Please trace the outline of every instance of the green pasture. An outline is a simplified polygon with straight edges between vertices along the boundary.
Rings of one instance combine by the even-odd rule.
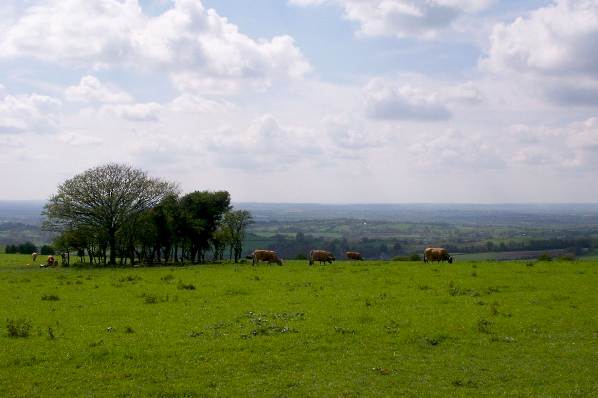
[[[454,264],[426,265],[420,262],[338,262],[332,265],[309,267],[306,261],[286,261],[284,266],[219,264],[182,267],[126,268],[107,269],[69,268],[40,269],[28,255],[0,255],[0,397],[395,397],[598,397],[598,262],[458,262]]]

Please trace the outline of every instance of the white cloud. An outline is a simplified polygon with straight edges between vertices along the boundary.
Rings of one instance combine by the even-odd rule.
[[[0,98],[0,134],[31,133],[36,133],[40,134],[49,133],[53,133],[57,130],[60,123],[61,115],[61,102],[57,99],[47,96],[36,94],[28,95],[6,95]]]
[[[100,68],[110,68],[118,66],[131,67],[141,70],[152,68],[163,71],[173,78],[179,89],[185,89],[188,82],[212,81],[237,87],[245,85],[267,87],[274,81],[301,77],[312,68],[289,36],[278,36],[268,40],[255,40],[239,32],[237,27],[211,9],[206,9],[199,0],[176,0],[171,8],[156,17],[144,14],[137,0],[118,1],[114,0],[91,1],[83,0],[42,0],[34,2],[0,40],[0,53],[2,57],[28,57],[61,64]]]
[[[87,76],[82,77],[78,85],[68,87],[65,92],[65,96],[68,101],[94,102],[111,103],[124,103],[132,101],[132,97],[127,93],[119,88],[103,84],[94,76],[87,75]]]
[[[260,170],[265,171],[282,170],[307,160],[313,160],[322,156],[325,150],[323,144],[315,139],[313,132],[301,129],[282,127],[272,115],[266,114],[255,119],[246,130],[239,132],[232,129],[223,129],[210,135],[207,148],[212,155],[214,163],[222,167],[246,170]]]
[[[466,169],[501,169],[507,167],[503,157],[498,151],[498,147],[493,139],[476,134],[466,134],[458,130],[450,129],[443,133],[433,136],[422,136],[417,143],[413,144],[409,147],[409,151],[416,157],[422,166],[429,168],[445,170]]]
[[[359,24],[360,28],[359,33],[368,36],[395,36],[399,37],[414,36],[429,38],[435,37],[442,31],[450,28],[460,15],[479,11],[489,6],[494,0],[430,0],[424,1],[408,0],[289,0],[290,5],[307,6],[320,5],[325,3],[336,4],[342,7],[346,18]]]
[[[324,121],[324,128],[328,138],[332,144],[343,149],[358,150],[381,146],[385,139],[377,132],[370,131],[365,127],[361,121],[348,115],[337,115],[328,117]]]
[[[59,142],[73,146],[84,146],[101,144],[104,141],[100,138],[95,136],[86,135],[78,133],[71,132],[67,132],[61,134],[57,136]]]
[[[375,79],[368,84],[365,90],[365,100],[366,112],[368,116],[375,119],[396,120],[408,120],[429,121],[448,120],[452,115],[448,109],[441,101],[438,93],[434,92],[427,92],[423,90],[405,85],[399,85],[393,82],[381,79]]]
[[[104,114],[116,116],[123,119],[136,122],[157,121],[159,120],[159,114],[162,109],[162,105],[154,102],[150,102],[148,103],[124,104],[106,105],[101,107],[100,112]]]
[[[596,105],[598,101],[598,0],[555,0],[552,4],[534,10],[526,17],[519,17],[509,24],[500,23],[494,26],[490,39],[490,44],[486,55],[479,64],[483,69],[533,87],[539,87],[543,95],[556,104],[581,105]]]
[[[236,109],[235,105],[227,101],[216,101],[199,96],[185,93],[172,100],[170,107],[174,112],[189,113],[216,113],[230,111]]]

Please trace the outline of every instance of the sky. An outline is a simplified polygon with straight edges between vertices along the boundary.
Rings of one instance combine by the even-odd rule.
[[[178,182],[183,192],[198,190],[228,190],[235,202],[409,203],[598,202],[598,0],[70,0],[2,0],[0,10],[0,199],[48,199],[63,181],[90,168],[110,162],[127,163],[147,171],[150,175]]]

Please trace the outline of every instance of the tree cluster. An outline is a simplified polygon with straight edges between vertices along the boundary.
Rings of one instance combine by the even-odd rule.
[[[107,164],[87,171],[65,182],[58,187],[58,193],[51,198],[45,207],[46,228],[61,232],[53,244],[60,250],[76,254],[82,263],[88,258],[91,263],[103,264],[168,263],[201,262],[223,259],[226,247],[230,247],[231,258],[238,260],[241,256],[244,231],[251,219],[250,213],[232,210],[229,193],[225,191],[197,191],[181,196],[176,184],[149,177],[145,172],[120,164]]]
[[[26,243],[16,244],[12,244],[6,245],[5,249],[5,253],[8,254],[31,254],[38,251],[37,247],[34,243],[30,242],[24,242]]]

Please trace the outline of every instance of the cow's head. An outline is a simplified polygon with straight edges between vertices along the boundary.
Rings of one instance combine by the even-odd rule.
[[[449,264],[452,264],[453,262],[453,258],[452,256],[448,256],[448,260],[447,260]]]
[[[278,258],[276,262],[279,266],[282,266],[283,264],[282,260],[279,258]]]

